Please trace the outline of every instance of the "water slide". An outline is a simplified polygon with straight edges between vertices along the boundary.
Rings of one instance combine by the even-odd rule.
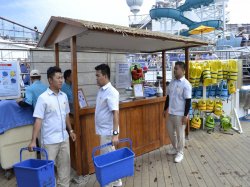
[[[159,19],[164,17],[165,18],[170,18],[180,22],[183,24],[187,25],[189,28],[189,30],[181,33],[180,34],[184,36],[190,36],[189,31],[202,25],[216,28],[217,29],[221,27],[222,25],[222,21],[220,20],[210,20],[199,22],[195,22],[191,20],[184,16],[183,12],[185,11],[189,11],[192,8],[199,8],[202,6],[206,6],[215,1],[213,0],[186,0],[186,2],[182,5],[176,9],[170,8],[155,8],[150,10],[150,15],[151,19]]]

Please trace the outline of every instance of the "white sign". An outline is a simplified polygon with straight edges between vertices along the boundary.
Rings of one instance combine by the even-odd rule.
[[[13,99],[18,98],[21,96],[20,91],[20,69],[19,62],[15,61],[0,61],[0,99]]]
[[[144,97],[143,85],[141,84],[135,84],[133,85],[134,89],[134,96],[137,97]]]
[[[131,76],[130,67],[130,63],[124,62],[117,62],[116,65],[116,88],[126,88],[131,86]]]

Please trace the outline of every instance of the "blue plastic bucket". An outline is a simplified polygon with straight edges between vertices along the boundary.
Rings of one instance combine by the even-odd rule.
[[[48,155],[46,150],[45,149],[37,148],[33,148],[34,151],[42,151],[45,153],[46,159],[47,160],[30,159],[23,161],[22,160],[22,151],[24,150],[28,150],[28,148],[22,148],[20,151],[20,163],[18,163],[13,166],[16,177],[18,187],[55,187],[54,163],[54,161],[50,160],[48,160]]]
[[[132,142],[130,139],[126,138],[127,139],[122,139],[118,142],[129,142],[130,144],[130,149],[126,147],[110,152],[98,156],[94,156],[96,151],[108,146],[112,145],[112,143],[108,143],[94,148],[92,152],[92,158],[94,163],[96,175],[96,177],[101,186],[107,185],[108,184],[121,178],[134,175],[134,159],[135,155],[133,151],[132,150]]]

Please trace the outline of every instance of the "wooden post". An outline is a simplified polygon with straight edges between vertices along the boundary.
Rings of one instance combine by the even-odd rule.
[[[82,168],[81,149],[81,132],[79,116],[79,111],[78,92],[78,80],[77,61],[77,53],[76,40],[76,36],[73,36],[71,39],[70,43],[71,49],[71,60],[72,78],[73,95],[74,113],[74,130],[76,134],[77,138],[75,144],[75,151],[76,159],[75,157],[76,166],[76,170],[78,175],[81,175],[82,173]]]
[[[165,51],[162,51],[162,77],[163,91],[163,96],[166,96],[166,60]]]
[[[58,68],[59,66],[59,44],[57,43],[54,44],[55,58],[55,63]]]
[[[188,81],[189,79],[189,48],[185,48],[185,64],[186,64],[185,77]]]
[[[188,81],[189,79],[189,48],[185,48],[185,65],[186,63],[185,77]],[[189,119],[185,130],[186,134],[186,135],[187,140],[189,135],[190,129],[190,124]]]

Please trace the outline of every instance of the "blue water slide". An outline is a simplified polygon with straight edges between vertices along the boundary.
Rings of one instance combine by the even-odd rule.
[[[214,3],[214,0],[186,0],[185,3],[177,8],[178,9],[183,12],[184,11],[188,11],[192,9],[196,9],[201,7],[202,6],[207,6],[212,3]]]
[[[187,25],[189,28],[189,30],[181,33],[180,34],[184,36],[190,36],[189,31],[200,26],[201,25],[212,27],[216,28],[217,29],[221,28],[222,24],[222,21],[220,20],[210,20],[199,22],[195,22],[189,19],[183,15],[183,12],[177,9],[169,8],[155,8],[150,10],[150,15],[151,19],[156,19],[156,20],[164,17],[166,18],[170,18],[180,22],[183,24]]]
[[[192,26],[195,22],[194,22],[191,20],[185,17],[181,11],[176,9],[170,8],[154,8],[156,9],[151,9],[150,11],[150,15],[151,19],[159,19],[164,17],[167,18],[171,18],[182,23],[183,24],[187,25],[188,27]]]

